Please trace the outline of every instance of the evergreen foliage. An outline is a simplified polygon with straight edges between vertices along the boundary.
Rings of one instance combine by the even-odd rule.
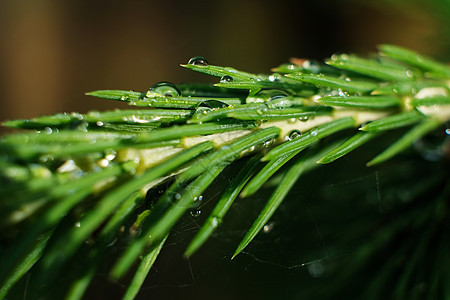
[[[378,299],[387,295],[400,299],[450,299],[449,226],[449,171],[450,67],[413,51],[392,45],[381,45],[378,53],[368,57],[344,54],[334,55],[323,63],[297,59],[273,69],[271,75],[253,74],[226,67],[211,65],[202,57],[194,57],[183,67],[219,78],[219,82],[213,85],[157,83],[146,92],[107,90],[90,92],[86,95],[129,103],[134,109],[86,113],[65,113],[25,120],[5,121],[4,126],[31,130],[5,136],[0,140],[2,240],[0,275],[0,298],[21,293],[13,287],[27,280],[28,293],[32,298],[47,297],[81,299],[96,273],[108,263],[109,277],[120,280],[133,268],[134,274],[122,299],[134,299],[149,271],[177,223],[187,213],[195,214],[205,192],[223,174],[234,172],[184,254],[190,258],[226,222],[232,222],[233,214],[227,214],[235,201],[241,201],[263,189],[270,190],[271,194],[252,225],[230,257],[238,256],[264,228],[283,201],[289,201],[289,194],[298,180],[362,147],[369,153],[378,152],[366,162],[369,168],[377,164],[383,187],[395,193],[395,200],[383,218],[373,215],[364,199],[352,208],[360,214],[354,226],[370,232],[341,276],[324,290],[316,284],[304,289],[304,293],[326,298],[348,293],[353,279],[360,272],[382,262],[385,266],[373,274],[369,286],[359,286],[355,289],[367,299]],[[350,192],[337,189],[334,198],[341,196],[353,205],[367,187],[363,184]],[[360,229],[352,231],[335,245],[353,242]],[[328,167],[330,179],[340,175],[342,164]],[[323,212],[317,214],[330,222],[337,220]],[[31,271],[38,275],[27,279],[23,276]],[[389,291],[379,288],[389,283]],[[59,288],[48,289],[57,282]],[[388,247],[394,243],[400,244],[396,248]],[[71,272],[60,277],[69,268]]]

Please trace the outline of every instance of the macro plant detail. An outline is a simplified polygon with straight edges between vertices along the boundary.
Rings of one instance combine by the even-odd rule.
[[[3,126],[29,130],[4,136],[0,141],[2,237],[4,244],[0,269],[0,299],[6,297],[30,270],[35,274],[27,285],[31,295],[40,296],[49,293],[44,287],[58,281],[58,274],[77,260],[87,261],[82,267],[76,267],[64,282],[66,299],[81,299],[106,256],[113,261],[108,272],[111,279],[120,280],[138,263],[133,276],[122,299],[134,299],[177,222],[186,214],[196,215],[204,193],[225,171],[239,166],[217,198],[208,216],[186,249],[185,256],[190,257],[233,216],[228,213],[234,202],[242,201],[268,186],[275,186],[260,212],[230,258],[238,256],[266,226],[300,177],[363,148],[382,145],[382,149],[366,163],[368,167],[385,164],[402,156],[406,163],[414,147],[425,160],[440,161],[440,166],[427,177],[417,179],[419,192],[407,194],[404,203],[414,203],[417,196],[429,191],[431,199],[413,228],[425,228],[423,232],[440,246],[436,250],[443,266],[449,266],[448,247],[448,161],[450,154],[450,67],[413,51],[392,45],[381,45],[377,54],[367,57],[345,54],[334,54],[323,63],[302,59],[291,59],[291,63],[274,68],[269,75],[248,73],[231,68],[212,65],[203,57],[195,57],[182,67],[219,78],[215,85],[157,83],[146,92],[103,90],[86,93],[90,96],[128,103],[133,109],[85,113],[64,113],[25,120],[5,121]],[[379,233],[373,241],[377,246],[358,253],[363,261],[384,244],[412,226],[405,218],[392,225],[393,230]],[[448,270],[437,271],[435,282],[430,280],[429,296],[450,296],[450,292],[445,283],[449,278]],[[399,281],[395,295],[407,295],[413,282],[413,265]],[[110,246],[122,245],[119,252]],[[419,253],[413,259],[420,261]]]

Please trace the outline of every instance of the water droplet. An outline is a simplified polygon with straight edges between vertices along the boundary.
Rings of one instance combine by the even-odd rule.
[[[106,159],[110,161],[111,161],[115,158],[117,153],[114,151],[109,151],[111,152],[107,152],[105,155],[105,159]]]
[[[190,215],[193,217],[199,217],[201,215],[202,211],[198,209],[195,209],[190,211]]]
[[[331,56],[331,60],[334,61],[338,60],[338,55],[336,54],[332,54]]]
[[[154,92],[155,93],[161,95],[165,97],[177,97],[181,95],[181,93],[177,87],[172,83],[168,82],[159,82],[151,87],[147,93],[146,96],[148,97],[152,97]]]
[[[346,78],[345,76],[344,81],[350,82],[351,80],[351,78],[347,77]]]
[[[83,116],[82,114],[73,112],[72,114],[71,112],[71,116],[76,119],[79,120],[83,120]]]
[[[105,124],[101,121],[97,121],[96,124],[98,126],[102,126]]]
[[[43,129],[43,133],[47,134],[51,134],[53,131],[50,127],[46,127]]]
[[[98,166],[102,168],[106,168],[109,164],[110,161],[106,159],[102,159],[98,161],[97,164]]]
[[[254,146],[251,147],[246,149],[241,152],[240,155],[241,157],[247,154],[247,153],[251,153],[251,152],[255,151],[256,147]]]
[[[281,75],[277,73],[273,73],[275,74],[271,74],[268,79],[269,79],[269,81],[273,82],[277,82],[281,81]]]
[[[194,56],[196,57],[192,57],[188,62],[188,64],[193,65],[204,66],[208,66],[208,62],[204,57],[200,56]]]
[[[322,96],[317,94],[311,97],[311,99],[312,101],[317,102]]]
[[[107,246],[107,247],[111,247],[115,245],[118,240],[118,239],[116,236]]]
[[[213,109],[214,108],[223,108],[228,106],[226,103],[218,100],[207,100],[200,103],[199,107],[209,108]]]
[[[311,136],[316,137],[318,135],[318,131],[315,129],[311,131],[310,134]]]
[[[298,121],[297,120],[296,118],[292,118],[286,121],[290,124],[294,124]]]
[[[318,62],[311,60],[305,60],[302,65],[303,68],[311,72],[312,73],[316,74],[320,72],[320,66]]]
[[[211,225],[213,228],[217,228],[220,224],[221,223],[221,219],[217,218],[218,217],[213,217],[211,220]]]
[[[414,76],[414,72],[411,70],[407,70],[405,73],[406,77],[411,78]]]
[[[288,70],[294,70],[295,69],[295,65],[293,64],[289,64],[287,67]]]
[[[70,172],[71,172],[77,169],[77,166],[73,160],[68,160],[63,163],[63,164],[58,167],[57,172],[61,173]]]
[[[275,223],[271,222],[266,224],[263,226],[263,232],[266,233],[266,234],[271,232],[272,231],[274,227],[274,224]]]
[[[227,67],[226,67],[223,69],[227,72],[232,73],[237,73],[237,70],[233,68]]]
[[[319,261],[316,261],[312,262],[307,265],[307,269],[309,273],[312,277],[316,278],[320,277],[323,273],[325,268],[323,264]]]
[[[193,201],[196,202],[201,202],[203,200],[203,196],[201,195],[197,197],[194,197]]]
[[[425,160],[432,161],[438,161],[442,159],[446,154],[446,145],[450,139],[448,135],[450,131],[448,128],[443,132],[431,133],[425,136],[414,142],[414,147],[421,155]]]
[[[54,157],[52,155],[48,154],[45,154],[39,157],[39,161],[42,163],[51,162],[49,161],[54,161]]]
[[[234,78],[228,75],[226,75],[224,76],[220,79],[221,84],[222,83],[228,83],[233,82],[234,79],[232,79]]]
[[[136,123],[149,123],[150,121],[151,120],[141,119],[140,118],[135,116],[136,115],[132,115],[131,118],[132,121]]]
[[[447,128],[445,131],[446,134],[449,135],[450,135],[450,128]]]
[[[129,99],[127,96],[121,96],[120,100],[125,101]]]
[[[308,119],[308,116],[302,116],[298,118],[300,121],[304,122],[308,121],[309,117]]]
[[[272,146],[274,143],[274,139],[270,139],[268,140],[263,143],[263,146],[267,148],[268,147]]]
[[[343,91],[342,89],[338,89],[338,95],[342,97],[347,97],[350,95],[348,93]]]
[[[285,93],[278,93],[273,95],[267,100],[270,101],[279,100],[283,98],[286,98],[288,95]],[[280,101],[278,105],[281,106],[283,105],[283,102]]]
[[[181,199],[181,194],[177,193],[175,195],[175,199],[177,200]]]
[[[293,130],[289,133],[288,140],[292,140],[297,138],[301,136],[303,134],[298,130]]]
[[[263,103],[276,100],[282,102],[281,98],[285,98],[289,95],[287,93],[281,90],[277,89],[266,89],[259,91],[252,100],[253,103],[263,102]],[[280,104],[283,105],[283,103]]]
[[[81,224],[82,223],[79,222],[75,223],[75,227],[78,228],[82,227],[81,226]]]

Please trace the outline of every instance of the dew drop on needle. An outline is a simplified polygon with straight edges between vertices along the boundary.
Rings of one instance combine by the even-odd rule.
[[[220,79],[221,84],[222,83],[228,83],[233,82],[234,79],[232,79],[234,78],[228,75],[226,75],[224,76]]]
[[[208,66],[208,62],[204,57],[200,56],[194,56],[196,57],[192,57],[188,62],[189,65],[206,66]]]
[[[288,140],[292,140],[297,138],[301,136],[303,134],[298,130],[293,130],[289,133],[288,137]]]
[[[266,234],[271,232],[272,231],[274,227],[274,224],[275,223],[271,222],[266,224],[263,226],[263,232],[266,233]]]
[[[190,211],[190,215],[193,217],[199,217],[201,215],[202,211],[198,209],[195,209]]]
[[[150,88],[146,95],[148,97],[152,96],[155,93],[162,96],[167,97],[177,97],[181,95],[181,93],[179,89],[172,83],[163,81],[164,82],[161,82],[157,83]]]

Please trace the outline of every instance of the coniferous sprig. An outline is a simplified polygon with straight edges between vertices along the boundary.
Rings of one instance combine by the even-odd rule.
[[[212,211],[186,250],[185,257],[193,255],[222,224],[233,202],[256,193],[274,176],[281,176],[281,180],[232,257],[242,252],[270,219],[300,176],[342,157],[361,146],[382,139],[394,130],[404,130],[401,136],[368,162],[369,166],[382,163],[400,153],[431,132],[438,130],[450,119],[450,67],[406,49],[390,45],[382,45],[377,56],[366,58],[346,54],[334,55],[323,64],[307,60],[294,59],[292,64],[281,65],[268,75],[251,74],[231,68],[211,65],[202,57],[194,57],[183,67],[219,78],[219,82],[213,85],[157,83],[146,92],[107,90],[90,92],[86,95],[129,103],[135,109],[100,112],[62,114],[4,122],[4,126],[36,130],[4,136],[0,141],[1,223],[5,242],[17,241],[4,250],[0,272],[0,298],[5,297],[14,285],[31,269],[41,275],[30,281],[30,293],[36,297],[52,293],[42,288],[58,281],[58,273],[80,259],[89,263],[83,268],[76,267],[63,289],[67,299],[80,299],[99,268],[112,242],[127,246],[114,259],[108,271],[113,279],[121,279],[140,258],[144,255],[123,299],[134,298],[173,228],[186,212],[200,205],[202,195],[224,170],[242,160],[244,164],[222,193]],[[159,189],[163,192],[156,198],[152,192]]]

